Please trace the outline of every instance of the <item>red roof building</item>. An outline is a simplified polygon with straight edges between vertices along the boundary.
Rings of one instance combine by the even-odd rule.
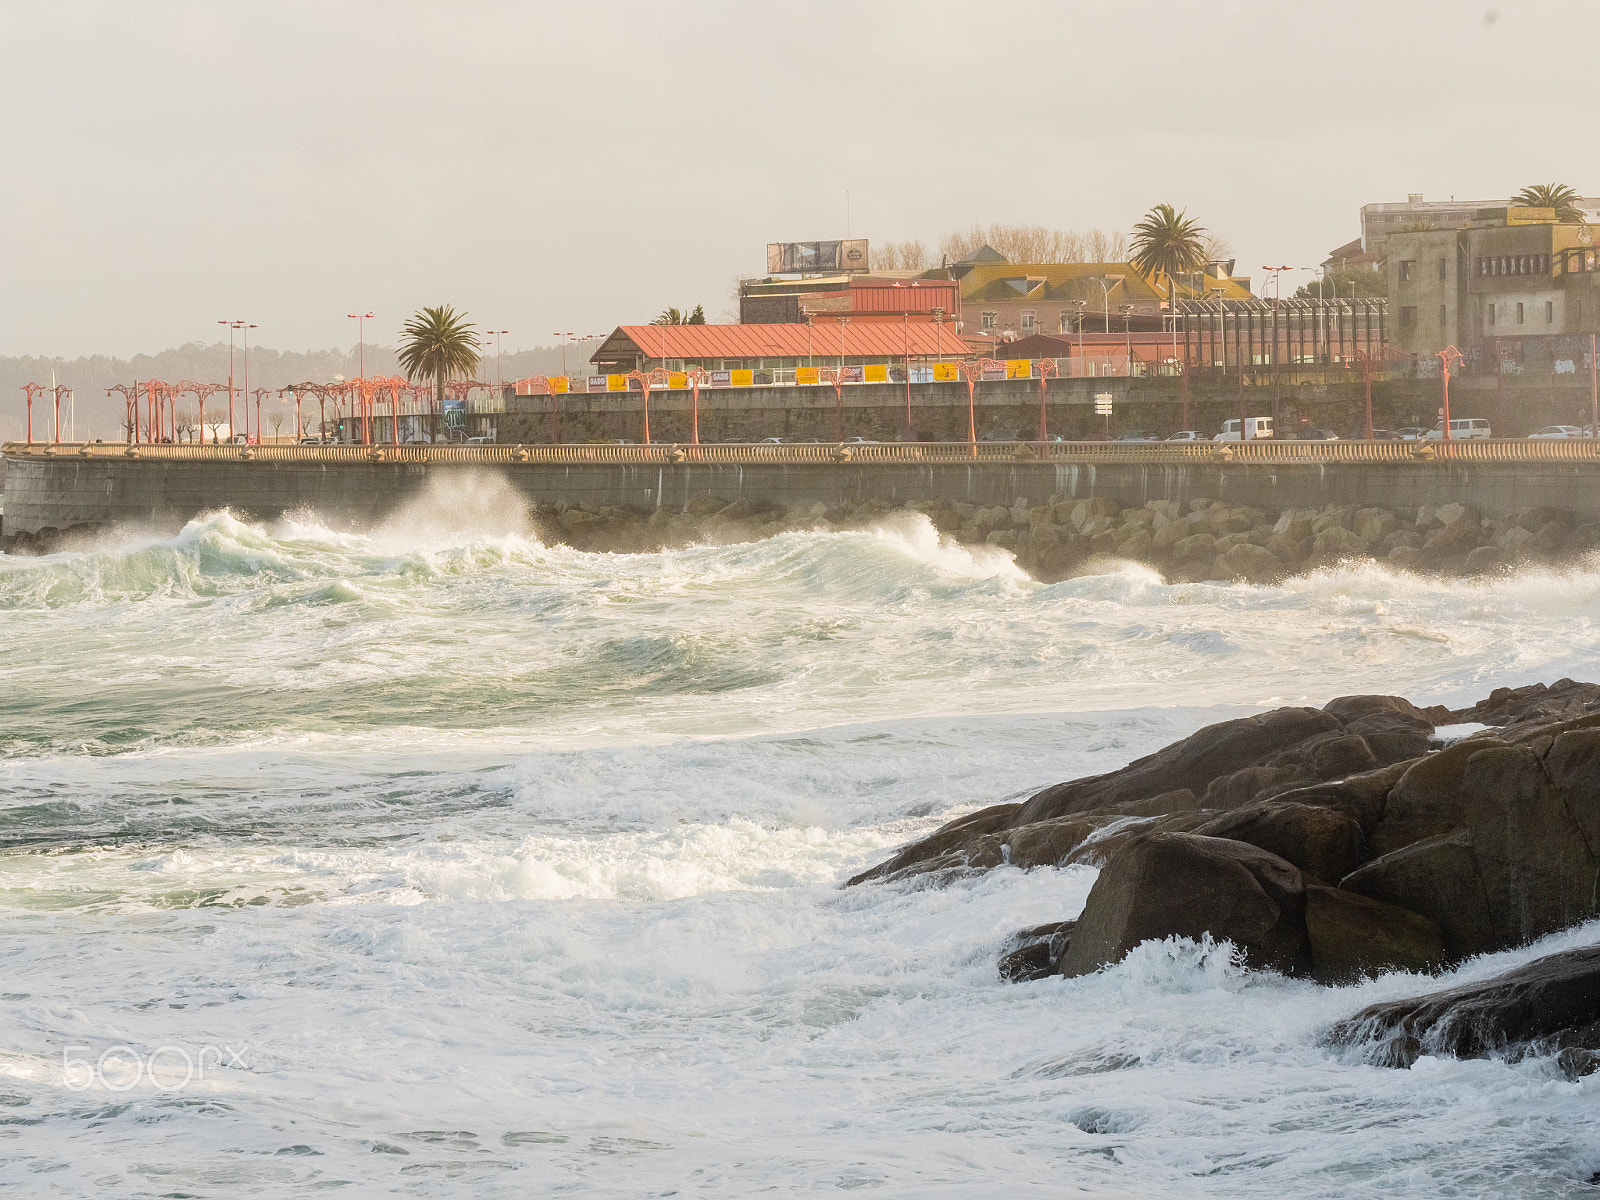
[[[898,362],[903,359],[936,361],[967,356],[969,345],[956,333],[954,321],[933,322],[928,320],[858,321],[836,318],[811,324],[651,325],[618,326],[590,357],[598,373],[618,373],[664,366],[673,371],[695,366],[706,370],[775,369],[812,366]]]

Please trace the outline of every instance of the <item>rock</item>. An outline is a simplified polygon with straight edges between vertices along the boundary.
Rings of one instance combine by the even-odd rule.
[[[1475,722],[1499,726],[1560,721],[1600,711],[1600,685],[1563,678],[1552,685],[1534,684],[1519,688],[1499,688],[1491,692],[1489,697],[1475,705],[1451,713],[1456,722]]]
[[[1196,811],[1202,807],[1200,800],[1188,789],[1178,789],[1145,799],[1121,802],[1100,807],[1095,810],[1096,815],[1121,816],[1163,816]]]
[[[1120,512],[1118,506],[1106,499],[1098,497],[1091,497],[1077,502],[1068,518],[1073,527],[1081,531],[1090,520],[1097,517],[1114,517]]]
[[[1290,790],[1313,781],[1305,773],[1291,767],[1260,765],[1245,768],[1212,781],[1201,800],[1202,807],[1214,810],[1229,810],[1249,804],[1264,795]]]
[[[684,510],[691,516],[703,517],[712,515],[719,512],[728,506],[729,502],[713,496],[705,496],[690,500]]]
[[[1510,565],[1510,559],[1501,551],[1491,546],[1481,546],[1472,550],[1467,554],[1464,565],[1465,574],[1479,576],[1500,572]]]
[[[1465,523],[1475,527],[1479,524],[1480,519],[1476,511],[1460,504],[1454,502],[1439,506],[1435,511],[1435,518],[1439,523],[1447,528],[1456,524]]]
[[[1395,784],[1386,804],[1384,818],[1372,834],[1374,853],[1381,854],[1459,828],[1463,822],[1458,800],[1469,757],[1493,742],[1484,735],[1478,735],[1455,743],[1414,763]]]
[[[1117,556],[1133,560],[1141,560],[1148,557],[1154,549],[1154,540],[1151,534],[1143,529],[1138,529],[1115,546]]]
[[[1348,734],[1320,742],[1312,752],[1312,765],[1318,776],[1325,779],[1334,779],[1375,769],[1381,764],[1365,738],[1359,734]]]
[[[985,538],[986,544],[1013,551],[1018,545],[1018,536],[1015,531],[1008,529],[994,529]]]
[[[932,834],[904,848],[892,858],[850,879],[846,887],[895,874],[907,867],[933,859],[957,848],[977,837],[1006,828],[1021,806],[1015,804],[1000,804],[971,813],[947,823]]]
[[[1310,970],[1310,951],[1304,928],[1304,884],[1298,869],[1274,855],[1244,843],[1186,833],[1152,833],[1132,838],[1108,861],[1092,889],[1061,963],[1061,974],[1079,976],[1119,961],[1140,942],[1174,936],[1231,941],[1251,965],[1296,974]]]
[[[1434,723],[1424,711],[1403,697],[1383,695],[1358,694],[1338,697],[1323,705],[1323,710],[1338,718],[1345,725],[1371,717],[1398,715],[1430,730]]]
[[[1362,862],[1364,845],[1361,826],[1354,817],[1338,808],[1275,799],[1250,803],[1213,818],[1195,829],[1196,834],[1246,842],[1285,859],[1312,879],[1330,883],[1345,877]]]
[[[1117,818],[1100,814],[1086,814],[1031,823],[1006,830],[1001,839],[1008,852],[1008,860],[1012,865],[1025,869],[1058,865],[1098,830]]]
[[[1373,545],[1380,543],[1398,530],[1398,522],[1395,516],[1387,510],[1378,508],[1365,508],[1357,511],[1352,530],[1368,544]]]
[[[1210,560],[1214,554],[1216,542],[1215,537],[1207,533],[1196,533],[1180,539],[1173,544],[1173,551],[1180,559],[1199,560]]]
[[[1401,545],[1393,549],[1388,556],[1388,563],[1396,569],[1408,571],[1418,569],[1418,563],[1420,556],[1420,549],[1407,545]]]
[[[1473,851],[1471,835],[1463,829],[1404,846],[1363,865],[1338,883],[1341,888],[1427,917],[1440,928],[1447,955],[1454,961],[1494,947],[1494,930]]]
[[[1358,535],[1338,525],[1332,525],[1318,532],[1313,539],[1313,554],[1319,557],[1336,558],[1367,553],[1367,544]]]
[[[1018,946],[1000,958],[998,968],[1001,978],[1009,982],[1025,982],[1047,977],[1056,973],[1061,954],[1070,939],[1076,921],[1063,921],[1020,931],[1010,940]]]
[[[1298,539],[1284,533],[1274,533],[1266,542],[1266,548],[1276,557],[1289,566],[1295,566],[1303,562],[1307,556],[1301,542],[1307,539]]]
[[[1371,1005],[1331,1028],[1328,1038],[1336,1044],[1356,1045],[1407,1035],[1417,1038],[1428,1052],[1474,1058],[1498,1053],[1512,1060],[1556,1047],[1590,1049],[1600,1045],[1600,946],[1590,946],[1544,957],[1491,979],[1417,997]]]
[[[1213,724],[1118,771],[1056,785],[1042,790],[1023,804],[1016,823],[1026,823],[1130,800],[1139,800],[1182,789],[1203,795],[1214,779],[1249,766],[1317,734],[1341,730],[1341,723],[1332,715],[1312,708],[1280,708],[1261,714]]]
[[[1400,1035],[1383,1043],[1368,1055],[1368,1061],[1371,1065],[1390,1069],[1409,1069],[1421,1057],[1423,1050],[1421,1040],[1409,1035]]]
[[[1273,533],[1297,542],[1313,535],[1315,531],[1313,527],[1313,519],[1302,510],[1293,510],[1283,513],[1273,527]]]
[[[1179,812],[1157,817],[1142,817],[1126,816],[1116,817],[1097,830],[1065,858],[1060,865],[1084,865],[1101,868],[1133,838],[1154,833],[1187,833],[1207,821],[1213,814],[1203,810]]]
[[[1255,583],[1271,582],[1281,578],[1286,573],[1284,563],[1269,549],[1245,543],[1232,546],[1216,558],[1217,566],[1228,573],[1229,577]]]
[[[1558,1070],[1567,1081],[1574,1082],[1600,1070],[1600,1054],[1593,1050],[1569,1047],[1561,1051],[1556,1057],[1556,1065]]]
[[[1306,921],[1315,977],[1324,983],[1341,983],[1400,969],[1422,973],[1438,970],[1445,962],[1444,938],[1437,924],[1417,913],[1339,888],[1310,883],[1306,884]]]
[[[1401,762],[1384,768],[1347,777],[1341,780],[1316,784],[1277,794],[1276,800],[1311,806],[1332,808],[1346,813],[1356,820],[1366,838],[1370,837],[1385,814],[1389,792],[1411,763]]]

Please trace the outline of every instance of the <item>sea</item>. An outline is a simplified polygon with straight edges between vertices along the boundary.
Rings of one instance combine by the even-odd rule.
[[[1360,692],[1461,706],[1500,686],[1598,676],[1600,567],[1449,581],[1362,567],[1313,573],[1273,586],[1166,582],[1148,568],[1119,563],[1049,586],[1030,579],[1003,551],[950,544],[922,518],[644,554],[583,553],[543,540],[513,495],[491,477],[437,489],[379,528],[353,533],[308,512],[265,523],[209,512],[177,532],[125,528],[49,557],[0,557],[0,1194],[30,1197],[741,1197],[859,1193],[881,1197],[1544,1197],[1589,1195],[1600,1163],[1600,1076],[1567,1083],[1548,1061],[1420,1059],[1410,1070],[1381,1069],[1323,1040],[1329,1025],[1372,1002],[1479,978],[1600,935],[1594,924],[1430,978],[1398,974],[1338,989],[1243,969],[1227,943],[1147,942],[1120,964],[1085,978],[1002,983],[995,964],[1015,930],[1076,915],[1096,877],[1090,866],[847,888],[843,881],[955,816],[1142,756],[1213,721]]]

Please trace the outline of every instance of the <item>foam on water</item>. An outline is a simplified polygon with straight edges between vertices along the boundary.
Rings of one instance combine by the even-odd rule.
[[[110,537],[84,551],[0,562],[0,847],[0,1011],[11,1034],[0,1054],[0,1184],[29,1195],[289,1195],[326,1187],[362,1195],[707,1194],[872,1188],[885,1195],[1423,1196],[1576,1194],[1600,1163],[1592,1115],[1599,1082],[1564,1083],[1546,1062],[1422,1060],[1409,1071],[1382,1071],[1321,1043],[1327,1025],[1371,1002],[1448,982],[1397,976],[1332,990],[1242,970],[1227,946],[1157,943],[1088,978],[1002,985],[993,966],[1012,930],[1076,914],[1094,871],[997,871],[943,888],[909,885],[840,890],[838,882],[955,814],[1124,762],[1221,717],[1364,690],[1460,704],[1501,685],[1593,673],[1600,574],[1587,570],[1449,583],[1369,568],[1324,572],[1273,586],[1169,583],[1135,565],[1044,587],[1025,578],[1002,551],[952,546],[922,520],[647,555],[594,555],[547,544],[490,476],[367,533],[340,532],[308,513],[263,526],[212,513],[172,537]],[[114,1053],[94,1086],[75,1091],[62,1052],[93,1059],[115,1047],[227,1050],[184,1086],[171,1050],[152,1079],[131,1083]],[[1600,935],[1593,926],[1459,968],[1461,981]]]

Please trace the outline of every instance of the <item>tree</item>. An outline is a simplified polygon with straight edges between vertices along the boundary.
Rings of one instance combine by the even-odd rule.
[[[1352,267],[1347,269],[1330,271],[1324,281],[1314,280],[1301,286],[1291,298],[1297,300],[1340,297],[1345,298],[1366,298],[1383,297],[1387,295],[1385,277],[1382,271],[1361,267]]]
[[[667,307],[649,323],[655,325],[667,325],[706,324],[705,314],[702,305],[697,304],[693,310],[686,315],[683,310],[676,307]]]
[[[985,244],[1013,263],[1046,264],[1122,261],[1126,251],[1124,237],[1118,233],[1096,229],[1081,231],[1054,229],[1045,226],[1016,223],[994,223],[987,226],[975,223],[969,229],[945,235],[940,242],[940,254],[948,264],[965,258]],[[878,252],[873,251],[874,259],[879,259]]]
[[[1192,273],[1202,269],[1206,260],[1207,230],[1168,203],[1161,203],[1151,209],[1133,231],[1131,264],[1145,276],[1166,276],[1168,280],[1179,273]]]
[[[937,264],[932,263],[929,249],[919,240],[912,239],[907,241],[874,243],[870,248],[871,267],[875,270],[924,270]]]
[[[1510,198],[1510,204],[1517,206],[1554,209],[1558,223],[1583,223],[1586,219],[1576,203],[1582,197],[1574,188],[1563,184],[1547,183],[1526,186]]]
[[[286,419],[286,413],[274,410],[269,415],[268,422],[272,427],[275,439],[281,436],[281,431]]]
[[[452,378],[471,379],[480,361],[479,344],[472,324],[465,321],[465,314],[458,315],[452,306],[442,305],[434,308],[423,308],[403,325],[398,360],[408,379],[428,379],[433,382],[440,411],[443,409],[445,385]]]

